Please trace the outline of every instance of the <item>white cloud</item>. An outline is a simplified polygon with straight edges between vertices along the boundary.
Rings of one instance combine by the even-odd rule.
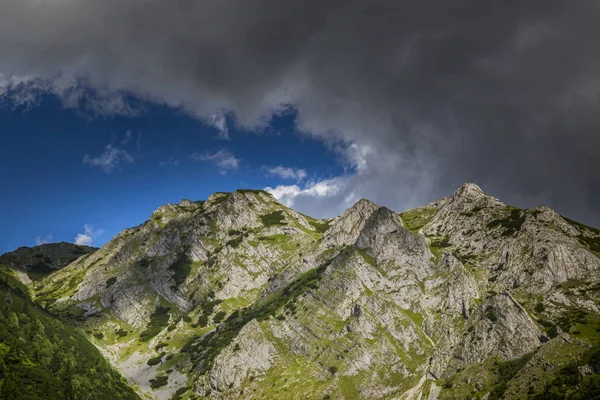
[[[99,157],[93,157],[87,154],[84,157],[83,163],[91,165],[91,166],[101,168],[105,173],[110,173],[114,170],[116,166],[122,163],[130,163],[134,162],[134,158],[123,149],[117,148],[109,144],[105,148],[104,152]]]
[[[289,207],[294,206],[295,202],[298,197],[307,197],[315,199],[332,197],[338,194],[341,188],[339,179],[333,179],[322,181],[309,183],[303,190],[297,185],[280,185],[274,188],[266,187],[265,190],[270,193],[283,204]]]
[[[76,78],[72,75],[64,73],[50,79],[24,75],[14,75],[8,76],[0,73],[0,100],[8,100],[13,107],[24,107],[28,109],[38,105],[43,95],[53,95],[60,99],[64,108],[80,111],[85,110],[96,116],[135,116],[141,114],[144,110],[143,106],[128,100],[128,93],[123,90],[114,90],[104,87],[94,86],[84,79]]]
[[[436,179],[425,179],[425,177],[435,177],[433,170],[436,166],[435,162],[426,155],[416,153],[413,157],[404,159],[382,149],[375,151],[373,147],[355,144],[337,149],[347,167],[346,173],[331,178],[308,182],[304,185],[282,185],[264,188],[283,204],[313,217],[326,218],[337,216],[363,197],[398,211],[403,211],[437,199],[431,195]],[[423,199],[427,194],[429,198]]]
[[[263,167],[269,175],[276,176],[282,179],[291,179],[295,180],[299,182],[303,181],[307,175],[305,169],[297,169],[286,167],[280,165],[273,167]]]
[[[36,244],[36,245],[40,245],[44,244],[51,243],[54,241],[53,235],[49,234],[48,235],[42,236],[37,236],[35,240]]]
[[[101,229],[94,229],[92,225],[84,224],[84,233],[78,233],[74,239],[74,243],[78,245],[92,246],[95,239],[102,235],[104,231]]]
[[[229,140],[230,138],[228,129],[227,120],[224,114],[220,113],[216,113],[209,117],[208,122],[209,125],[215,128],[219,131],[218,138],[224,140]]]
[[[203,161],[209,161],[215,163],[220,169],[223,174],[226,170],[230,170],[237,169],[239,166],[240,159],[236,158],[229,150],[222,149],[214,153],[201,153],[203,154],[195,153],[191,156],[194,160]]]

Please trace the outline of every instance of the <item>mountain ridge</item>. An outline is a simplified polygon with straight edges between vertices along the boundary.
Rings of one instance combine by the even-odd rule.
[[[559,389],[570,398],[596,382],[593,374],[574,376],[569,385],[557,381],[569,363],[584,363],[578,366],[593,372],[594,362],[583,362],[600,343],[599,293],[600,283],[600,231],[564,218],[546,206],[522,211],[484,193],[477,185],[467,183],[446,198],[399,213],[362,198],[340,216],[323,221],[295,212],[264,191],[248,190],[213,194],[204,201],[187,200],[159,207],[144,224],[124,230],[102,247],[31,285],[36,303],[81,329],[144,398],[293,398],[293,392],[307,393],[307,398],[501,398],[547,398]],[[540,364],[554,381],[549,384],[539,375]],[[550,350],[566,354],[558,361],[552,359]]]

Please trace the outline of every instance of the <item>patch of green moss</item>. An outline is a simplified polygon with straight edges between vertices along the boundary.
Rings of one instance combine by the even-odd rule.
[[[331,221],[325,221],[311,220],[310,223],[315,229],[316,231],[320,233],[324,233],[330,229],[331,225]]]
[[[433,208],[416,208],[411,210],[401,213],[400,214],[403,224],[407,229],[414,233],[418,232],[421,228],[427,224],[435,215],[437,213],[437,209]]]
[[[261,215],[260,218],[262,222],[265,227],[276,226],[280,226],[285,225],[285,218],[283,214],[283,211],[279,210],[265,215]]]
[[[502,219],[498,219],[490,221],[487,225],[488,228],[492,229],[499,226],[503,228],[502,236],[513,236],[519,232],[522,225],[525,221],[526,215],[522,210],[513,207],[509,207],[510,212],[508,216]]]
[[[429,239],[429,246],[430,250],[434,257],[432,261],[436,261],[440,259],[442,255],[443,249],[448,247],[451,245],[449,241],[449,236],[444,236],[442,237],[433,237]]]
[[[422,326],[424,319],[424,317],[420,314],[413,311],[409,309],[401,309],[404,314],[405,314],[412,320],[420,327]]]

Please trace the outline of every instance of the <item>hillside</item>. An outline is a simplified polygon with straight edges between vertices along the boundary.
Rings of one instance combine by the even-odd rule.
[[[11,252],[0,255],[0,265],[8,266],[20,272],[23,278],[37,280],[69,264],[84,255],[92,253],[97,250],[97,248],[69,243],[65,242],[45,244],[33,247],[21,247]]]
[[[77,330],[63,323],[57,318],[45,312],[32,303],[25,286],[16,278],[13,270],[6,266],[0,266],[0,398],[8,400],[43,399],[139,399],[136,394],[102,356],[98,350]]]
[[[38,305],[84,331],[89,339],[144,398],[283,399],[287,398],[334,399],[455,399],[591,398],[600,393],[600,231],[565,218],[545,206],[521,211],[485,194],[475,184],[465,184],[450,196],[401,214],[362,199],[336,219],[317,220],[285,207],[266,192],[247,190],[214,194],[205,201],[163,205],[143,225],[125,230],[100,249],[29,285]]]

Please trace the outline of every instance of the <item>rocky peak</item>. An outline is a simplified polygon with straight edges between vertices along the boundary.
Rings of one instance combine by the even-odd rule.
[[[385,207],[380,207],[375,210],[367,220],[356,242],[357,245],[362,248],[367,247],[372,247],[375,241],[382,238],[387,234],[391,233],[399,229],[403,228],[402,223],[397,213]]]
[[[352,207],[347,210],[340,216],[334,219],[333,223],[323,239],[322,245],[326,248],[333,248],[353,244],[357,239],[371,215],[381,207],[366,199],[361,199],[355,203]]]
[[[464,199],[475,200],[481,197],[485,196],[485,194],[481,188],[477,184],[471,183],[465,183],[455,191],[452,197],[455,199]]]

